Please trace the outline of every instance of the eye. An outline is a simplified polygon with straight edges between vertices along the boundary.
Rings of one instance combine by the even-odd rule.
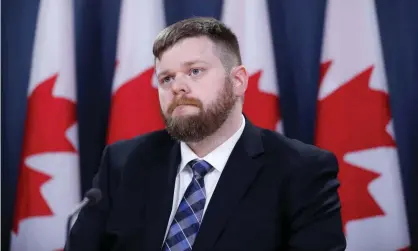
[[[161,85],[162,84],[166,84],[169,83],[172,79],[172,77],[171,76],[167,76],[163,78],[160,80]]]
[[[192,68],[190,71],[190,75],[192,76],[196,76],[200,74],[203,70],[198,68]]]

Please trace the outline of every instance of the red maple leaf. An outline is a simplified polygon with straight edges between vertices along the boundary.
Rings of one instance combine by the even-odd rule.
[[[388,96],[385,92],[369,89],[369,83],[370,77],[373,70],[373,65],[358,74],[331,94],[322,100],[318,102],[317,136],[316,143],[319,147],[329,150],[336,154],[340,167],[339,179],[341,180],[341,186],[340,193],[342,204],[342,214],[344,229],[347,222],[351,220],[359,219],[381,215],[385,214],[368,191],[368,185],[375,179],[380,176],[380,174],[355,166],[344,161],[344,155],[351,152],[384,146],[396,146],[394,141],[385,129],[391,118],[390,113]],[[321,82],[333,62],[329,61],[321,64]]]
[[[20,221],[24,219],[36,216],[49,216],[53,215],[52,211],[49,207],[42,195],[40,190],[41,186],[51,178],[50,176],[30,168],[26,165],[25,160],[32,155],[49,152],[77,152],[65,135],[66,130],[76,122],[76,106],[74,102],[60,97],[53,97],[52,91],[59,74],[55,74],[38,85],[28,99],[28,108],[25,126],[25,131],[19,177],[18,181],[17,196],[13,226],[13,231],[17,234]]]
[[[279,100],[277,95],[272,94],[260,91],[259,86],[259,81],[263,70],[260,70],[250,76],[245,96],[245,100],[243,108],[243,113],[256,125],[263,128],[272,130],[276,130],[276,125],[280,118],[279,105]]]
[[[152,79],[154,71],[154,68],[149,68],[124,84],[115,92],[112,98],[110,122],[109,123],[109,128],[108,143],[112,143],[119,140],[128,139],[141,134],[164,128],[164,123],[160,113],[160,108],[157,89],[152,86]]]

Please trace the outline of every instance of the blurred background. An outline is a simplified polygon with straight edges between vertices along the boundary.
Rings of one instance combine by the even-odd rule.
[[[339,160],[343,222],[349,250],[418,250],[418,0],[361,0],[339,1],[313,0],[207,0],[3,0],[2,4],[2,73],[1,174],[2,250],[61,250],[65,240],[65,222],[67,216],[89,188],[99,165],[103,149],[106,144],[163,128],[153,74],[152,43],[157,33],[166,26],[182,19],[194,16],[211,16],[224,21],[238,36],[244,63],[251,74],[244,111],[253,123],[282,133],[289,137],[327,149],[335,153]]]

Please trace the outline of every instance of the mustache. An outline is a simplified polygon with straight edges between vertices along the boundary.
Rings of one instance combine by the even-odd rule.
[[[200,100],[193,98],[181,98],[173,101],[170,105],[168,109],[168,114],[171,114],[177,106],[184,105],[190,105],[195,106],[201,109],[203,106],[202,102]]]

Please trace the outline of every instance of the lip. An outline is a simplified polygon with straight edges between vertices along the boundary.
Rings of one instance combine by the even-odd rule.
[[[179,105],[175,108],[180,107],[194,107],[194,105],[183,104],[185,105],[181,104],[183,105]]]
[[[197,108],[196,106],[192,105],[179,105],[175,107],[172,113],[181,113],[185,111],[187,109],[189,108],[187,107],[192,107]]]
[[[174,110],[178,109],[182,110],[187,108],[188,107],[196,107],[192,105],[179,105],[177,106],[176,107]]]

